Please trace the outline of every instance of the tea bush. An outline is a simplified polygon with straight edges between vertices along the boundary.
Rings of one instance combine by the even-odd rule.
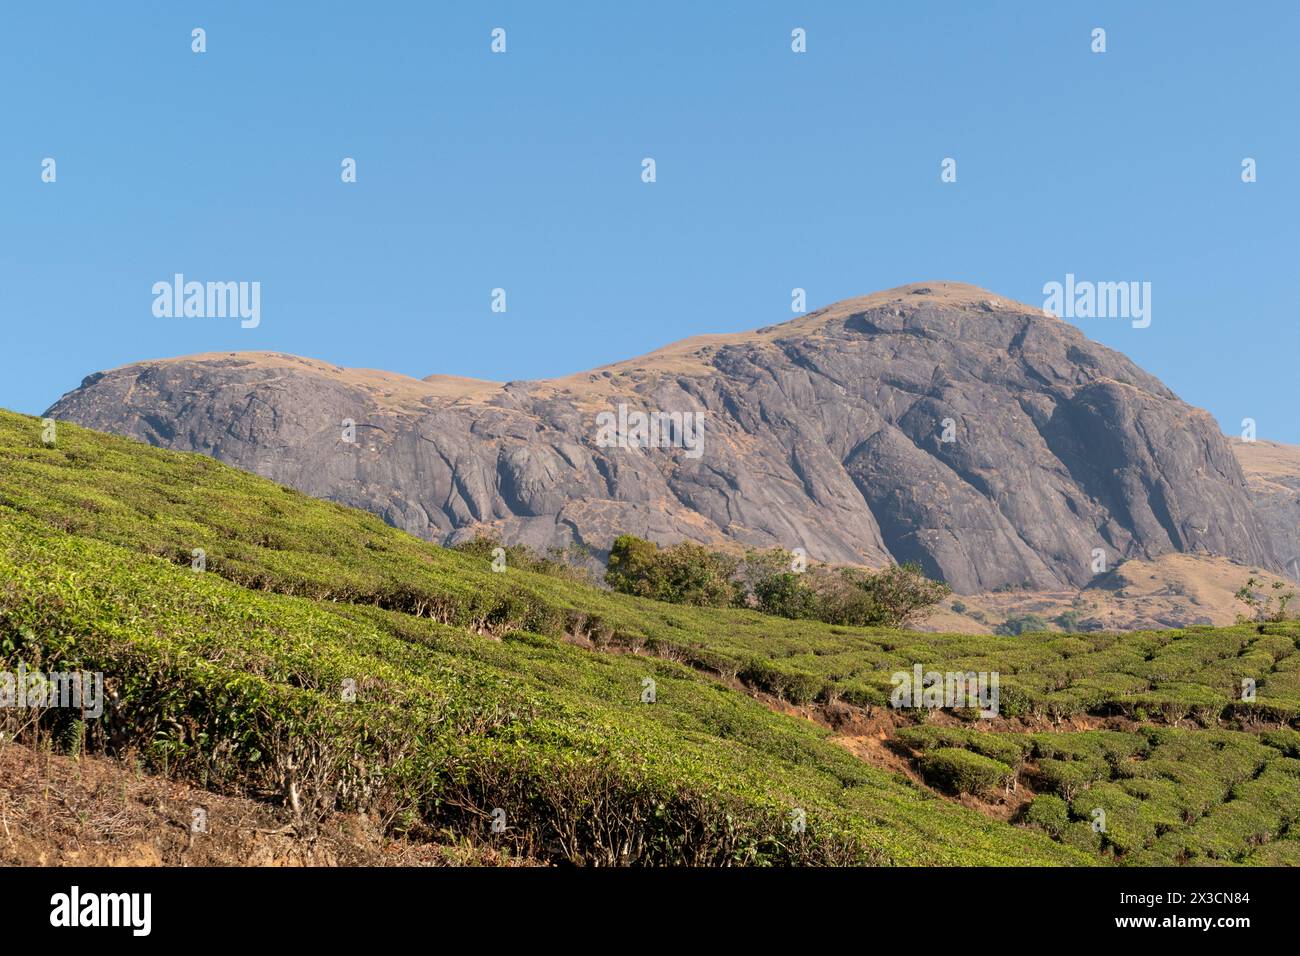
[[[1006,764],[968,750],[950,747],[941,747],[924,753],[920,761],[920,771],[928,783],[941,789],[954,793],[984,794],[1007,785],[1013,777],[1013,771]]]

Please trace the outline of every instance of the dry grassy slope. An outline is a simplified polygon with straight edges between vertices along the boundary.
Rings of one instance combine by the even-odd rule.
[[[1072,610],[1093,629],[1120,631],[1186,626],[1193,624],[1229,625],[1248,608],[1232,597],[1252,574],[1269,586],[1274,581],[1282,581],[1291,589],[1300,590],[1300,586],[1272,573],[1211,556],[1172,554],[1150,561],[1130,560],[1099,580],[1096,585],[1078,590],[1044,591],[1018,591],[961,596],[946,601],[920,628],[935,632],[990,633],[1007,618],[1035,614],[1048,620]],[[953,603],[966,607],[962,614],[953,610]]]
[[[814,339],[822,327],[860,312],[902,301],[914,307],[926,304],[1012,306],[1035,311],[1034,307],[998,298],[986,290],[959,282],[915,283],[843,301],[783,323],[750,331],[692,336],[644,355],[556,378],[516,383],[507,383],[433,373],[421,379],[382,370],[343,367],[287,353],[250,351],[203,353],[131,363],[121,368],[188,363],[234,358],[265,368],[312,373],[339,384],[363,387],[379,402],[395,410],[417,410],[433,404],[483,404],[501,396],[511,385],[527,386],[536,393],[567,397],[582,405],[588,403],[605,407],[609,396],[626,393],[628,385],[655,375],[706,376],[717,372],[705,360],[718,348],[729,345],[769,346],[777,339],[798,335]]]
[[[205,791],[180,781],[138,772],[126,762],[102,757],[73,757],[25,746],[0,737],[0,866],[330,866],[513,865],[521,862],[487,846],[420,844],[386,836],[374,820],[359,814],[331,814],[311,833],[295,830],[287,810],[252,800]],[[191,833],[196,808],[206,813],[206,832]]]
[[[741,345],[757,348],[772,347],[776,340],[796,337],[816,341],[825,325],[873,309],[904,302],[913,308],[926,305],[947,306],[1014,307],[1034,312],[1036,308],[997,296],[985,289],[959,282],[929,282],[910,284],[845,300],[785,322],[750,331],[693,336],[638,357],[567,376],[530,383],[559,394],[604,405],[605,396],[625,392],[627,384],[656,375],[708,376],[717,372],[706,360],[720,347]]]

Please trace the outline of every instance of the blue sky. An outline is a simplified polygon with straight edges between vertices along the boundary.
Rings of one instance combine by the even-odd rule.
[[[672,3],[317,3],[219,2],[9,4],[0,15],[0,222],[0,405],[36,414],[91,372],[143,359],[215,350],[271,349],[420,376],[435,372],[505,380],[556,376],[642,353],[687,335],[761,327],[790,318],[790,289],[805,287],[810,308],[911,281],[953,278],[1041,304],[1043,283],[1065,277],[1152,282],[1152,324],[1143,330],[1117,319],[1076,319],[1088,335],[1124,352],[1235,433],[1253,416],[1261,437],[1300,443],[1294,388],[1300,331],[1300,137],[1295,3]],[[179,271],[191,279],[260,281],[262,318],[256,330],[227,319],[156,319],[150,287]],[[358,183],[340,182],[342,157],[357,159]],[[792,28],[806,28],[808,53],[790,52]],[[957,159],[957,183],[939,181],[942,158]],[[492,28],[506,29],[507,53],[489,52]],[[1090,52],[1092,28],[1107,29],[1107,53]],[[207,53],[191,53],[191,28],[207,30]],[[1258,182],[1241,183],[1242,158],[1257,160]],[[494,287],[507,289],[507,313],[489,310]],[[656,159],[657,183],[641,182],[641,159]],[[57,160],[57,182],[41,182],[43,158]]]

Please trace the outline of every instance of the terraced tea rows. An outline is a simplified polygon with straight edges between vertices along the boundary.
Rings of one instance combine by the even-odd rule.
[[[735,611],[664,605],[512,568],[493,574],[486,562],[408,537],[365,513],[318,501],[196,455],[176,454],[61,424],[53,448],[42,444],[38,420],[0,412],[0,654],[3,660],[103,670],[118,697],[105,720],[79,725],[47,714],[52,732],[115,753],[137,753],[154,769],[299,806],[304,819],[329,806],[374,809],[395,829],[498,842],[545,859],[586,862],[1075,864],[1109,860],[1267,862],[1289,858],[1294,754],[1268,736],[1300,714],[1296,624],[1107,635],[958,636],[846,628]],[[907,751],[938,786],[934,792],[864,762],[829,741],[826,729],[774,712],[727,685],[731,677],[795,703],[842,701],[864,709],[886,704],[893,671],[928,669],[999,672],[1003,719],[1041,729],[1086,714],[1164,725],[1132,732],[1131,748],[1063,757],[1071,733],[981,734],[979,746],[953,738]],[[943,787],[1002,786],[1014,769],[1038,794],[1032,814],[1012,825],[938,796]],[[1114,824],[1103,839],[1086,836],[1093,792],[1111,801]],[[1200,796],[1185,807],[1168,794],[1183,771]],[[1201,780],[1207,753],[1240,760],[1219,776]],[[1236,833],[1231,811],[1258,804],[1265,816]],[[495,809],[505,810],[506,833],[491,834]],[[1129,761],[1141,761],[1150,773],[1122,775]],[[1242,680],[1255,681],[1255,699],[1242,700]],[[792,828],[795,811],[804,811],[806,831]],[[1189,719],[1211,730],[1181,730]]]
[[[1086,855],[939,799],[851,757],[814,725],[778,714],[676,662],[584,650],[558,638],[527,632],[509,615],[535,611],[510,585],[453,554],[403,536],[365,514],[320,503],[195,456],[173,455],[72,428],[61,428],[57,448],[42,448],[36,421],[5,413],[0,423],[0,669],[101,670],[115,699],[101,720],[80,721],[59,710],[43,715],[54,739],[140,759],[148,768],[201,781],[208,787],[296,804],[305,822],[328,807],[370,810],[396,829],[458,840],[496,841],[541,859],[590,863],[1038,863],[1083,863]],[[208,572],[191,570],[191,550],[207,547]],[[429,605],[405,606],[416,585]],[[500,808],[506,829],[495,835],[490,824]],[[647,678],[654,682],[654,703],[643,703]],[[327,586],[331,595],[300,594]]]
[[[896,744],[914,754],[927,777],[939,786],[972,793],[1024,782],[1038,791],[1020,819],[1027,825],[1044,830],[1063,843],[1138,865],[1242,863],[1268,865],[1300,865],[1300,733],[1287,728],[1258,733],[1149,727],[1133,732],[1101,731],[1032,734],[990,733],[968,728],[921,726],[899,731]]]

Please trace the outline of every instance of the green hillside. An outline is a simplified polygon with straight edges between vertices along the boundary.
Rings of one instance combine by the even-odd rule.
[[[1284,862],[1294,859],[1295,747],[1279,728],[1300,714],[1300,661],[1294,624],[1113,635],[973,637],[842,628],[739,611],[678,608],[512,568],[495,574],[484,561],[418,541],[363,512],[319,501],[197,455],[170,452],[62,424],[52,447],[42,443],[40,420],[0,411],[0,667],[103,671],[114,700],[102,719],[76,723],[58,711],[44,718],[56,740],[137,759],[154,772],[182,775],[208,788],[289,803],[306,822],[332,808],[372,811],[394,831],[504,844],[543,860],[594,863],[779,864],[1082,864],[1094,862]],[[1091,752],[1085,734],[964,731],[975,740],[898,740],[918,767],[967,762],[1019,746],[1038,791],[1037,812],[1013,825],[862,761],[812,722],[781,715],[735,687],[735,682],[800,703],[841,700],[864,709],[884,703],[891,673],[919,662],[928,669],[1000,670],[1004,715],[1045,724],[1082,714],[1140,721],[1131,749]],[[1170,794],[1189,785],[1178,776],[1206,766],[1205,749],[1237,761],[1187,804]],[[1081,837],[1092,810],[1082,790],[1111,799],[1123,834]],[[1079,784],[1053,788],[1054,747],[1080,747],[1089,761]],[[1236,700],[1243,676],[1258,682],[1254,703]],[[1227,826],[1247,804],[1258,809],[1250,825]],[[494,809],[505,810],[505,832],[491,832]],[[647,678],[654,682],[654,703],[641,702]],[[200,548],[206,570],[191,568]]]

